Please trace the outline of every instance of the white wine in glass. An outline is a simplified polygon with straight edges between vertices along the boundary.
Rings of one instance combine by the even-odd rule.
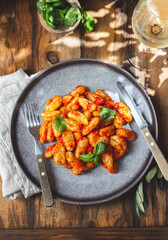
[[[161,67],[165,62],[167,58],[168,36],[168,0],[140,0],[136,6],[133,13],[132,20],[132,28],[136,38],[141,42],[136,44],[138,46],[137,50],[131,51],[131,43],[128,44],[128,56],[131,63],[136,67],[142,69],[153,70]]]

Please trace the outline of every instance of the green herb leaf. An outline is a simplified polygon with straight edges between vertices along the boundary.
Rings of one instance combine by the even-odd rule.
[[[139,193],[138,192],[137,190],[136,193],[136,202],[140,210],[144,213],[145,211],[141,197]]]
[[[67,128],[67,124],[65,120],[62,116],[57,116],[59,117],[55,117],[53,121],[55,129],[59,132],[64,132],[66,129]]]
[[[144,206],[147,210],[149,206],[149,202],[148,197],[145,189],[144,194]]]
[[[46,13],[53,12],[53,7],[49,5],[49,7],[47,4]]]
[[[44,10],[43,14],[43,18],[46,22],[46,12]]]
[[[136,202],[135,201],[135,206],[136,212],[139,218],[140,218],[141,213],[139,208]]]
[[[160,178],[156,180],[159,188],[162,192],[164,189],[164,182],[165,184],[164,179],[163,177],[161,178]]]
[[[150,183],[151,181],[154,177],[157,171],[157,169],[155,165],[150,171],[149,169],[149,171],[146,176],[147,177],[145,177],[147,182]]]
[[[83,25],[86,30],[86,32],[91,32],[93,29],[95,25],[95,21],[93,17],[89,17],[84,23]]]
[[[64,25],[64,21],[65,17],[64,19],[64,14],[62,10],[58,9],[55,9],[53,13],[54,19],[54,24],[62,26],[60,25]]]
[[[62,0],[45,0],[46,3],[53,3],[60,2]]]
[[[66,7],[62,9],[63,14],[65,15],[68,10],[70,9],[70,6],[66,6]]]
[[[99,142],[99,144],[98,142],[94,148],[93,153],[93,154],[97,155],[101,155],[103,153],[107,151],[107,147],[105,143],[103,142]]]
[[[88,18],[87,13],[82,7],[81,11],[81,15],[82,19],[81,17],[81,23],[84,24],[87,20]]]
[[[94,159],[95,155],[90,153],[88,154],[80,154],[80,159],[86,162],[92,162]]]
[[[116,112],[115,110],[108,108],[100,108],[99,112],[100,116],[102,119],[102,120],[106,121],[110,121],[110,120],[114,119]]]
[[[67,5],[69,4],[67,4],[62,0],[56,0],[58,1],[54,1],[56,2],[52,4],[52,6],[58,8],[62,8],[66,6]]]
[[[97,166],[100,162],[100,158],[97,154],[94,158],[94,162]]]
[[[168,190],[168,181],[164,179],[165,185]]]
[[[50,23],[53,23],[54,22],[54,18],[52,14],[51,15],[50,13],[49,18]]]
[[[159,167],[157,167],[157,178],[159,179],[163,177],[163,175]]]
[[[143,187],[143,183],[142,180],[138,186],[138,189],[137,190],[141,198],[141,201],[144,202],[144,198]]]
[[[99,156],[97,156],[105,152],[106,150],[107,152],[107,147],[105,143],[104,142],[100,142],[98,143],[97,143],[93,151],[93,154],[89,153],[90,154],[81,154],[80,156],[81,160],[85,161],[86,162],[90,162],[94,161],[94,162],[96,165],[99,164],[100,160]]]
[[[47,6],[46,3],[45,3],[41,0],[42,1],[37,1],[37,4],[36,2],[39,13],[41,13],[45,11]]]
[[[82,7],[81,11],[82,19],[81,17],[81,22],[84,27],[86,30],[86,32],[89,32],[93,30],[95,23],[95,21],[93,17],[89,17],[89,19],[87,13]]]
[[[71,26],[75,26],[73,25],[81,19],[81,13],[79,9],[80,8],[74,7],[72,7],[66,12],[65,17],[65,23],[64,21],[65,25]]]
[[[154,180],[153,178],[150,182],[150,186],[153,194],[155,197],[156,191],[156,185]]]

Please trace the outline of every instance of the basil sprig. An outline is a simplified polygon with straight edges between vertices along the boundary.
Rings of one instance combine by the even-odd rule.
[[[107,151],[107,147],[105,143],[103,142],[99,142],[99,144],[98,142],[94,148],[93,153],[93,154],[97,155],[101,155],[103,153]]]
[[[115,110],[108,108],[100,108],[99,112],[100,116],[102,119],[102,120],[106,121],[110,121],[110,120],[114,119],[116,112]]]
[[[63,0],[48,0],[42,1],[44,0],[38,0],[37,2],[37,6],[39,13],[42,13],[43,17],[47,24],[50,28],[56,29],[61,26],[65,25],[66,26],[74,26],[80,19],[82,24],[86,30],[86,32],[88,32],[92,31],[95,24],[95,21],[93,17],[89,17],[88,18],[87,13],[82,7],[81,11],[78,7],[72,7],[67,1]]]
[[[89,162],[93,161],[93,159],[95,155],[90,153],[88,154],[80,154],[80,157],[83,161],[88,162]]]
[[[105,152],[107,151],[107,147],[105,143],[103,142],[99,142],[99,144],[98,142],[94,148],[93,153],[94,154],[88,153],[90,154],[81,154],[80,156],[81,160],[85,161],[86,162],[90,162],[94,161],[94,162],[97,166],[100,162],[100,157],[98,156]]]
[[[100,162],[100,156],[98,155],[96,155],[93,160],[96,165],[98,165]]]
[[[67,126],[67,124],[65,120],[62,116],[57,116],[59,117],[55,117],[53,121],[54,126],[57,131],[60,132],[64,132],[66,130]]]
[[[86,30],[86,32],[91,32],[93,30],[95,23],[95,21],[93,17],[91,16],[92,17],[88,17],[87,13],[82,7],[81,12],[82,15],[80,16],[82,17],[81,22],[84,27]]]

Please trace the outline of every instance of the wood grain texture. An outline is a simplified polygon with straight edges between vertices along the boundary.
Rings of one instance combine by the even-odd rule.
[[[109,228],[94,229],[90,228],[84,229],[73,229],[73,231],[69,229],[60,229],[54,230],[50,229],[46,230],[39,230],[41,229],[35,230],[32,229],[28,230],[0,230],[0,240],[4,240],[8,239],[15,240],[15,239],[20,240],[29,240],[27,239],[36,240],[40,240],[38,239],[45,240],[80,240],[105,240],[107,239],[114,240],[112,239],[125,240],[166,240],[168,235],[168,227],[162,228],[157,227],[157,228],[122,228],[117,228],[113,229]]]
[[[130,22],[133,9],[137,1],[131,0],[81,0],[80,3],[88,11],[88,15],[94,16],[96,20],[95,30],[90,33],[85,33],[83,28],[79,27],[72,33],[65,35],[57,35],[50,33],[43,29],[37,18],[36,1],[6,0],[1,2],[0,15],[0,75],[9,74],[21,68],[29,74],[35,73],[49,66],[53,63],[69,59],[85,57],[105,60],[111,62],[124,68],[130,72],[144,85],[145,75],[148,80],[148,86],[147,90],[151,97],[158,117],[159,127],[159,138],[158,143],[164,155],[168,157],[168,103],[167,99],[168,89],[168,66],[165,66],[161,69],[150,73],[137,71],[128,63],[126,51],[127,41],[132,38],[132,33]],[[82,239],[82,235],[92,238],[94,233],[97,238],[93,239],[126,239],[128,232],[132,239],[138,239],[138,233],[141,239],[148,239],[149,233],[155,239],[165,239],[167,232],[167,228],[137,229],[136,227],[168,226],[168,196],[166,191],[156,193],[157,198],[153,198],[149,188],[148,191],[150,204],[146,214],[142,214],[141,219],[137,217],[134,206],[135,202],[133,192],[131,191],[118,198],[106,203],[98,205],[86,206],[71,205],[55,201],[53,208],[48,208],[44,207],[41,194],[26,199],[22,198],[13,201],[2,198],[1,181],[0,184],[0,229],[21,229],[44,228],[94,228],[113,227],[113,229],[91,230],[72,230],[58,230],[58,234],[49,230],[41,232],[30,230],[30,236],[25,237],[24,239],[39,239],[38,236],[45,237],[40,239],[63,239],[66,235],[66,239]],[[0,234],[4,239],[10,236],[10,239],[23,239],[19,236],[24,236],[26,230],[20,231],[1,231]],[[128,230],[127,227],[134,227]],[[114,230],[119,227],[122,229]],[[113,234],[109,233],[113,230]]]

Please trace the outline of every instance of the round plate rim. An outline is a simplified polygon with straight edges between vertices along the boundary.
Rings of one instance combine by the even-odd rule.
[[[16,150],[14,144],[14,130],[13,132],[14,121],[17,111],[19,108],[22,100],[29,89],[34,84],[42,77],[54,69],[56,69],[63,66],[64,65],[83,62],[88,63],[97,63],[108,66],[114,69],[128,78],[134,83],[143,94],[148,102],[150,108],[153,116],[152,115],[154,122],[154,129],[155,139],[158,139],[158,123],[156,115],[155,110],[151,101],[151,100],[146,91],[140,83],[128,72],[124,69],[116,65],[106,61],[97,59],[89,58],[75,58],[77,59],[72,59],[63,61],[52,65],[41,71],[34,77],[32,79],[26,86],[21,93],[18,98],[13,109],[10,122],[10,140],[12,151],[15,157],[15,161],[16,161],[20,169],[23,174],[30,182],[32,184],[41,192],[41,188],[40,188],[30,179],[22,168],[18,160],[17,159],[17,155]],[[57,200],[67,203],[81,205],[89,205],[103,203],[109,201],[118,197],[129,191],[132,188],[138,183],[148,169],[152,161],[153,157],[152,153],[150,153],[148,164],[146,166],[141,172],[134,182],[130,184],[130,185],[120,192],[110,197],[107,197],[99,200],[87,201],[77,201],[59,197],[55,196],[53,197]]]

